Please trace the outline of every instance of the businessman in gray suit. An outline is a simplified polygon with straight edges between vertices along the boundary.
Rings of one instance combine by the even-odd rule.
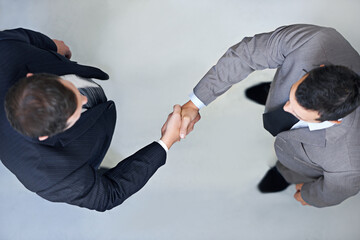
[[[258,186],[261,192],[275,192],[284,190],[290,184],[296,184],[295,199],[304,205],[309,205],[317,207],[325,207],[339,204],[346,199],[358,193],[360,189],[360,120],[360,81],[359,77],[360,69],[360,56],[352,46],[335,30],[331,28],[301,24],[281,27],[272,32],[259,34],[252,37],[246,37],[239,43],[230,48],[206,74],[195,87],[190,101],[182,106],[182,124],[179,137],[184,138],[191,130],[200,117],[199,110],[209,104],[235,84],[246,78],[251,72],[268,68],[278,69],[270,86],[266,91],[264,121],[264,127],[275,136],[275,149],[278,160],[275,167],[269,170]],[[258,86],[251,90],[255,90],[255,97],[261,93]]]

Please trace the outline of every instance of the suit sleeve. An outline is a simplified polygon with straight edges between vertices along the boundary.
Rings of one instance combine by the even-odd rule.
[[[166,157],[166,153],[159,143],[155,142],[140,150],[131,156],[123,160],[119,164],[102,175],[88,165],[82,167],[70,175],[64,180],[48,189],[37,193],[40,196],[50,201],[57,202],[64,202],[86,208],[103,212],[119,205],[132,195],[141,189],[158,169],[160,167],[165,164]]]
[[[232,85],[239,82],[245,78],[251,73],[256,70],[271,69],[280,67],[287,56],[299,48],[324,28],[311,25],[293,25],[281,27],[272,32],[259,34],[252,37],[247,37],[237,44],[229,48],[225,54],[219,59],[216,65],[212,67],[194,88],[195,94],[206,106],[229,89]]]
[[[17,29],[6,30],[0,32],[0,41],[7,40],[12,40],[24,42],[39,48],[47,50],[57,51],[57,48],[55,44],[50,38],[43,34],[42,33],[26,29],[21,28],[17,28]]]
[[[348,172],[325,172],[323,176],[314,182],[310,183],[305,183],[301,190],[301,195],[305,202],[306,202],[312,206],[319,207],[326,207],[336,205],[340,203],[346,199],[358,193],[360,189],[360,171],[350,171]]]

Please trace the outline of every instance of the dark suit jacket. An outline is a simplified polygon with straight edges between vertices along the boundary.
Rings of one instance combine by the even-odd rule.
[[[96,106],[83,113],[74,126],[62,133],[43,141],[23,136],[14,130],[10,125],[5,115],[4,107],[4,100],[7,90],[17,81],[29,72],[35,73],[44,72],[60,75],[73,74],[87,78],[108,79],[108,75],[99,69],[77,64],[56,53],[57,48],[53,41],[43,34],[25,29],[15,29],[0,32],[0,135],[1,139],[0,150],[0,159],[9,170],[14,173],[27,189],[50,201],[57,202],[63,202],[100,211],[108,210],[120,204],[131,195],[143,187],[156,170],[166,162],[166,152],[159,144],[155,142],[143,148],[133,155],[120,162],[117,166],[100,175],[95,168],[96,164],[102,160],[109,147],[114,130],[116,119],[116,111],[114,103],[110,101]]]

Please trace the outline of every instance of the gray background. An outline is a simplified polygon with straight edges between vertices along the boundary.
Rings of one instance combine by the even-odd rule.
[[[192,239],[196,240],[207,239],[340,239],[345,240],[360,239],[360,195],[350,198],[338,206],[322,209],[304,207],[292,198],[295,191],[293,185],[282,193],[263,195],[256,190],[256,184],[276,159],[272,148],[273,138],[262,129],[261,117],[262,107],[245,100],[243,91],[246,87],[262,81],[270,81],[275,71],[267,70],[252,74],[246,81],[235,86],[223,96],[202,111],[202,119],[188,138],[175,145],[168,154],[167,164],[160,169],[142,190],[111,211],[100,213],[61,203],[51,203],[26,190],[13,175],[0,163],[0,240],[33,239],[135,239]],[[308,0],[298,1],[280,0],[234,1],[126,0],[58,0],[0,0],[0,30],[20,26],[46,33],[50,37],[64,40],[72,49],[73,59],[83,64],[98,66],[110,75],[110,80],[102,84],[109,98],[116,102],[118,113],[117,125],[110,151],[103,165],[112,166],[137,150],[160,137],[160,129],[174,103],[183,104],[194,86],[206,72],[230,46],[238,42],[245,36],[272,30],[279,26],[295,23],[309,23],[334,27],[346,37],[356,50],[360,50],[359,12],[360,0]],[[2,141],[6,141],[6,136],[2,136]]]

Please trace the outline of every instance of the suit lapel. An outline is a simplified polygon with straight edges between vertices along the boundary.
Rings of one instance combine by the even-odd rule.
[[[302,128],[286,131],[278,134],[279,137],[293,140],[301,142],[310,145],[322,147],[326,146],[326,142],[335,142],[340,139],[344,138],[344,135],[348,134],[349,129],[357,129],[357,127],[354,127],[354,121],[358,113],[357,113],[360,109],[358,109],[344,118],[340,124],[325,129],[319,130],[311,131],[307,128]]]
[[[324,147],[326,143],[326,139],[325,136],[326,134],[325,129],[321,130],[311,131],[307,128],[300,128],[296,129],[283,132],[281,132],[278,136],[282,138],[289,139],[307,144],[315,146]]]

